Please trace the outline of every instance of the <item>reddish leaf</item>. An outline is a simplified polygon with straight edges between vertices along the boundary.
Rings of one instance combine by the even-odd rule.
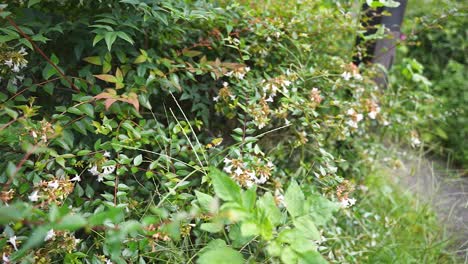
[[[117,99],[106,99],[105,102],[105,107],[107,111],[113,103],[117,101]]]

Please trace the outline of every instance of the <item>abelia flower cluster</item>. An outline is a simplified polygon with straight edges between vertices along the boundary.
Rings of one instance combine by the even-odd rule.
[[[363,115],[359,113],[358,113],[352,108],[350,108],[346,113],[349,117],[348,122],[347,120],[346,124],[353,128],[357,129],[358,127],[358,122],[359,122],[363,119]]]
[[[224,161],[225,166],[223,170],[227,173],[241,186],[249,188],[255,184],[260,185],[266,183],[270,177],[274,166],[270,161],[265,164],[261,163],[257,164],[249,164],[254,166],[254,168],[249,168],[248,164],[240,159],[233,159],[225,158]]]

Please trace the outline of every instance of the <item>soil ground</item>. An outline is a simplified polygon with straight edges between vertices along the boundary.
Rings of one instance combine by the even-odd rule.
[[[402,163],[400,168],[396,169],[391,169],[391,174],[393,174],[402,187],[414,194],[420,201],[432,204],[437,214],[449,237],[454,239],[453,248],[465,260],[464,263],[468,263],[468,177],[459,177],[464,174],[461,170],[449,169],[443,161],[424,157],[412,151],[399,151],[398,156]]]

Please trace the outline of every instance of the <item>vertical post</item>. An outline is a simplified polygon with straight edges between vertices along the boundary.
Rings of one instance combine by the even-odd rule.
[[[376,26],[381,25],[385,25],[385,37],[374,42],[366,44],[364,52],[359,52],[353,59],[354,63],[357,65],[363,62],[366,63],[377,63],[383,66],[387,71],[391,68],[395,55],[395,50],[397,43],[401,36],[400,28],[402,24],[407,3],[407,0],[398,0],[399,6],[394,8],[386,7],[380,7],[376,9],[372,9],[366,4],[363,5],[364,12],[361,18],[361,22],[367,29],[365,35],[373,35],[377,30]],[[378,75],[375,80],[378,85],[384,88],[387,85],[388,81],[385,71]],[[364,40],[358,37],[356,44],[357,46]]]

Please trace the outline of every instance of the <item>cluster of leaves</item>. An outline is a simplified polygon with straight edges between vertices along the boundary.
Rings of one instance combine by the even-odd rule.
[[[355,202],[352,196],[353,184],[373,160],[372,132],[399,120],[385,106],[392,104],[385,92],[377,89],[371,78],[373,70],[350,63],[357,20],[351,14],[352,7],[335,1],[302,1],[285,8],[280,0],[268,6],[233,2],[116,0],[112,1],[77,1],[36,0],[1,6],[0,86],[0,180],[2,184],[0,222],[3,226],[0,242],[3,261],[47,262],[62,258],[67,263],[148,263],[242,263],[246,262],[323,263],[336,260],[328,247],[319,247],[328,222],[340,207],[344,210]],[[21,67],[16,69],[10,60],[13,54]],[[373,1],[384,5],[394,1]]]

